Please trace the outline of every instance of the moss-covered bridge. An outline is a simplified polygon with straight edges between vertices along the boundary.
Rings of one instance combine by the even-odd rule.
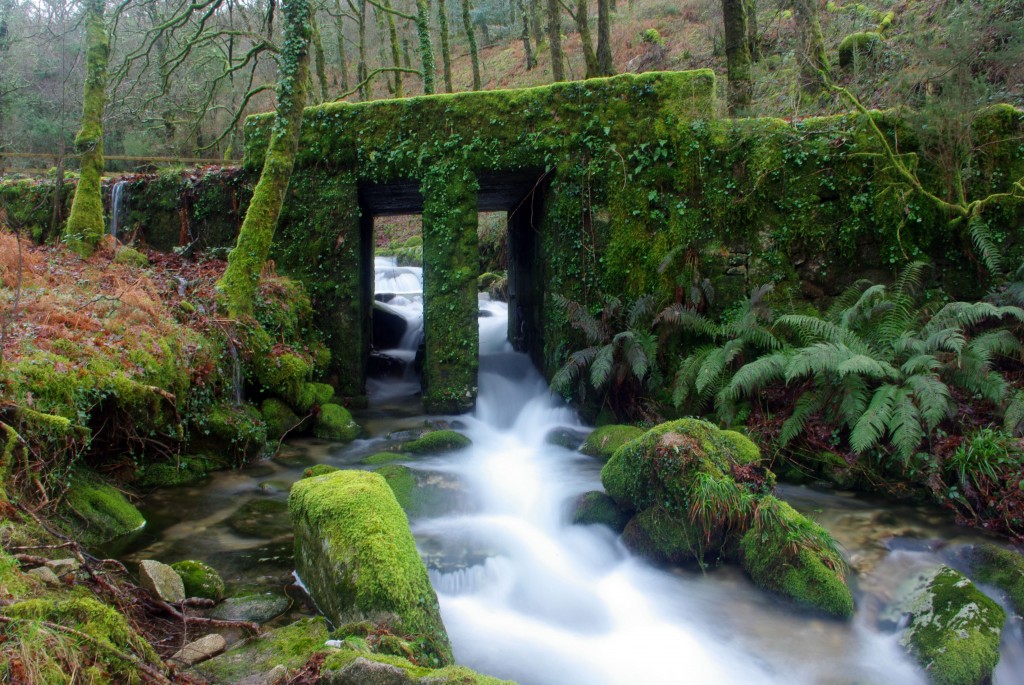
[[[334,355],[333,381],[348,395],[362,394],[371,332],[373,216],[422,212],[425,294],[424,399],[430,411],[460,411],[474,404],[477,365],[477,211],[508,211],[510,251],[510,332],[515,345],[549,371],[564,358],[565,320],[550,299],[554,293],[592,303],[604,292],[626,297],[659,290],[668,298],[692,280],[695,268],[715,283],[720,304],[727,305],[750,283],[774,281],[791,296],[814,299],[835,291],[854,276],[883,276],[904,261],[926,254],[946,265],[946,286],[957,293],[979,286],[978,268],[962,258],[969,246],[948,233],[947,222],[927,203],[896,187],[876,154],[877,143],[852,115],[791,122],[775,119],[729,120],[715,117],[715,77],[708,71],[631,75],[524,90],[466,93],[356,104],[336,103],[307,109],[296,168],[276,239],[276,264],[309,285]],[[1024,174],[1021,112],[1005,105],[978,115],[973,128],[980,152],[971,162],[970,193],[994,192]],[[270,119],[266,114],[248,119],[245,167],[253,172],[261,166]],[[902,152],[918,151],[927,144],[902,119],[880,114],[876,118]],[[1019,209],[995,207],[987,218],[1011,251],[1019,251]],[[922,166],[924,182],[942,187],[939,171]],[[674,267],[658,269],[669,253],[680,255]]]

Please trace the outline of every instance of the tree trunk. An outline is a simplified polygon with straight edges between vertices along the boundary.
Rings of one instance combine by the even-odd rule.
[[[464,27],[468,40],[472,65],[473,81],[473,91],[481,90],[482,85],[478,49],[470,11],[470,0],[462,0],[462,15]]]
[[[438,9],[443,71],[446,92],[450,93],[453,92],[450,49],[449,42],[450,35],[449,35],[448,12],[446,6],[446,0],[438,0]]]
[[[307,95],[306,86],[309,76],[310,59],[309,50],[312,14],[310,0],[284,0],[282,6],[284,38],[278,84],[276,114],[261,174],[245,216],[236,245],[229,255],[227,270],[218,285],[226,295],[230,315],[236,319],[246,319],[252,316],[259,278],[267,258],[294,165]]]
[[[416,0],[417,10],[417,18],[416,22],[422,69],[424,94],[434,94],[435,90],[434,78],[435,74],[434,60],[430,35],[430,5],[429,0]]]
[[[589,26],[588,5],[587,0],[577,0],[576,5],[576,11],[574,17],[581,40],[586,68],[585,78],[593,78],[600,75],[600,70],[596,53],[595,52],[592,37]]]
[[[392,7],[391,0],[385,0],[384,6],[388,11],[386,11],[388,32],[391,46],[391,56],[394,67],[401,68],[401,52],[397,29],[394,15],[391,11]],[[401,71],[394,71],[394,97],[399,98],[404,97],[403,77]]]
[[[548,37],[551,56],[553,82],[565,81],[564,58],[561,43],[560,9],[559,0],[547,0]]]
[[[751,102],[752,87],[750,69],[750,56],[747,40],[748,36],[747,29],[746,0],[722,0],[722,4],[725,34],[725,49],[727,61],[728,89],[728,109],[731,116],[744,115]]]
[[[335,0],[337,38],[339,57],[339,63],[341,78],[340,89],[343,93],[348,91],[349,85],[347,58],[347,52],[345,46],[343,16],[340,0]]]
[[[358,55],[359,59],[357,67],[357,84],[359,84],[359,100],[364,101],[369,100],[369,87],[366,81],[368,77],[368,67],[366,59],[366,24],[367,4],[366,0],[359,0],[358,4],[359,12],[358,43]]]
[[[757,15],[757,0],[744,0],[745,4],[747,21],[747,43],[752,62],[760,61],[759,34]]]
[[[597,52],[598,68],[600,76],[610,76],[615,74],[611,44],[610,29],[611,0],[598,0],[598,35]]]
[[[526,66],[527,70],[532,70],[535,65],[535,61],[530,40],[530,35],[529,16],[524,5],[524,0],[518,0],[522,19],[522,28],[521,37],[523,42],[526,61]]]
[[[544,33],[541,19],[540,4],[540,0],[529,0],[530,27],[533,40],[533,45],[539,54],[543,41]]]
[[[830,70],[819,20],[819,0],[793,0],[794,16],[799,28],[801,47],[800,51],[802,82],[804,90],[810,93],[818,92],[825,84],[823,76],[827,76]]]
[[[326,73],[325,54],[319,28],[314,15],[311,21],[312,39],[315,53],[316,63],[316,71],[320,92],[320,101],[324,102],[328,100],[329,96],[328,83]]]
[[[76,149],[80,157],[80,175],[65,232],[65,239],[72,248],[81,254],[91,254],[104,234],[103,204],[101,190],[101,177],[104,169],[103,146],[103,118],[106,96],[108,49],[108,37],[103,17],[104,11],[104,0],[87,0],[85,7],[86,51],[86,72],[82,125],[75,141]]]

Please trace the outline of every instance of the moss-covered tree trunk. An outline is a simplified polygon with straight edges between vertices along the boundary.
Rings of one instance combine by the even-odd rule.
[[[538,54],[540,53],[544,35],[543,26],[541,19],[540,0],[529,0],[529,9],[531,33],[533,40],[533,44]]]
[[[523,0],[518,0],[522,21],[522,25],[521,38],[523,43],[526,61],[526,66],[527,70],[532,70],[535,65],[535,60],[531,43],[531,37],[529,23],[529,16]]]
[[[464,27],[467,37],[472,65],[473,85],[472,87],[474,91],[481,90],[482,84],[480,66],[477,42],[475,36],[475,30],[472,21],[470,0],[462,0],[462,16]]]
[[[423,403],[427,413],[458,413],[471,410],[475,403],[477,388],[478,353],[478,308],[476,283],[479,270],[479,257],[477,231],[477,179],[471,171],[445,161],[429,170],[421,185],[424,201],[423,214],[424,320],[425,342]]]
[[[366,24],[367,4],[366,0],[358,0],[358,60],[356,80],[359,87],[359,100],[364,101],[369,100],[369,88],[366,82],[368,77],[368,67],[366,59]]]
[[[826,84],[826,78],[829,73],[830,69],[819,19],[819,0],[793,0],[794,17],[797,23],[800,34],[800,51],[802,86],[808,92],[814,93],[822,89]]]
[[[750,105],[752,96],[751,59],[748,47],[746,0],[722,0],[728,80],[728,107],[730,115],[737,116],[745,114]]]
[[[73,249],[82,254],[89,254],[94,250],[104,233],[104,227],[101,179],[104,168],[103,145],[103,119],[106,97],[108,50],[108,39],[104,18],[104,0],[87,0],[85,7],[86,53],[86,72],[82,124],[75,141],[76,149],[80,157],[81,172],[65,231],[65,240]]]
[[[399,69],[402,67],[401,60],[401,51],[394,13],[392,11],[391,0],[385,0],[386,15],[389,39],[390,41],[392,62],[393,66]],[[404,90],[402,72],[396,69],[394,73],[394,97],[399,98],[404,97]]]
[[[417,10],[417,16],[416,23],[420,54],[424,94],[431,94],[435,93],[435,69],[433,52],[430,34],[430,5],[429,0],[416,0]]]
[[[611,11],[610,0],[598,0],[598,33],[597,52],[598,68],[600,76],[610,76],[615,73],[612,54],[610,30],[610,17]]]
[[[440,33],[443,71],[445,86],[445,91],[449,93],[453,92],[450,45],[450,35],[448,19],[448,11],[446,5],[446,0],[438,0],[438,13]]]
[[[347,55],[344,34],[344,15],[341,8],[340,0],[335,0],[335,15],[336,29],[339,58],[340,80],[341,78],[340,88],[342,92],[348,92],[349,86]]]
[[[559,0],[547,0],[548,38],[551,57],[553,82],[565,81],[564,58],[561,42],[561,25]]]
[[[325,54],[319,28],[314,13],[311,24],[312,30],[312,39],[316,62],[316,73],[319,85],[320,101],[323,102],[329,99],[328,82],[326,73]]]
[[[259,276],[265,264],[294,166],[306,100],[310,66],[311,0],[284,0],[282,6],[284,38],[277,89],[276,115],[265,156],[263,168],[249,205],[235,246],[229,255],[227,270],[218,285],[226,295],[230,315],[237,319],[252,317]]]
[[[589,24],[588,0],[577,0],[576,5],[576,11],[573,17],[577,26],[577,30],[580,36],[586,68],[585,74],[586,78],[593,78],[600,75],[600,70],[598,61],[594,46]]]
[[[759,32],[757,16],[757,0],[744,0],[746,10],[747,24],[747,43],[752,62],[756,62],[760,59],[759,36]]]

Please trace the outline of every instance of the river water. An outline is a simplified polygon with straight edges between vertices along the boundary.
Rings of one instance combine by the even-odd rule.
[[[272,460],[237,471],[216,474],[197,486],[163,490],[148,498],[143,509],[151,525],[125,556],[129,559],[203,559],[217,567],[233,589],[299,595],[290,583],[291,557],[287,514],[282,508],[289,487],[311,463],[360,468],[359,460],[402,439],[402,433],[442,419],[473,439],[473,447],[451,455],[407,460],[422,485],[447,493],[427,516],[412,518],[412,528],[431,575],[459,663],[526,685],[622,685],[666,683],[903,684],[927,683],[927,677],[900,649],[896,628],[880,620],[880,611],[914,572],[939,561],[957,566],[958,549],[978,539],[973,533],[948,525],[948,513],[826,490],[781,486],[778,495],[831,530],[850,561],[857,612],[852,622],[841,622],[793,609],[785,601],[756,589],[737,567],[714,568],[705,574],[657,568],[631,556],[606,527],[569,525],[571,502],[582,492],[600,488],[600,462],[547,441],[552,431],[587,432],[573,412],[552,396],[526,356],[512,352],[504,338],[505,306],[482,299],[480,393],[475,414],[457,417],[423,417],[412,376],[371,383],[371,408],[357,416],[368,436],[347,445],[311,440],[292,441]],[[998,685],[1024,683],[1024,641],[1020,617],[1011,617],[1004,631],[1003,657],[995,678]],[[422,322],[422,298],[408,282],[388,306]],[[278,623],[310,611],[298,600]],[[417,341],[409,338],[401,355],[411,360]]]

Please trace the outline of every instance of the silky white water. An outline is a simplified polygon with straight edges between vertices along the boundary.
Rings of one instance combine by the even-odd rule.
[[[431,559],[431,576],[458,661],[484,672],[530,685],[673,683],[820,683],[842,674],[841,682],[924,683],[896,643],[895,637],[790,611],[784,604],[764,595],[733,568],[703,576],[662,571],[628,555],[608,528],[571,526],[568,509],[577,495],[600,487],[598,462],[545,441],[550,431],[562,429],[585,431],[573,411],[554,398],[526,355],[514,353],[506,341],[507,305],[481,299],[479,397],[474,415],[457,419],[474,446],[457,456],[416,461],[415,468],[455,474],[478,504],[473,511],[413,522],[414,533],[423,546],[451,551],[449,564],[444,553]],[[774,624],[775,630],[751,630],[746,617],[758,613],[757,626]],[[474,563],[465,563],[464,549],[473,550]]]

